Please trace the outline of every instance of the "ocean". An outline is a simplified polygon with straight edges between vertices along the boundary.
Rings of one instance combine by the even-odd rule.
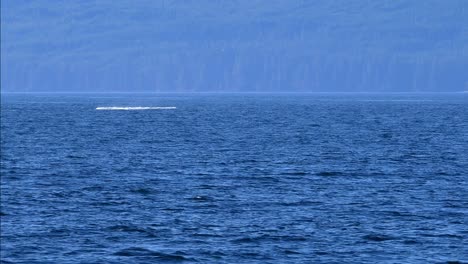
[[[451,261],[468,262],[468,94],[106,94],[1,94],[1,260],[6,263],[334,263],[446,263]]]

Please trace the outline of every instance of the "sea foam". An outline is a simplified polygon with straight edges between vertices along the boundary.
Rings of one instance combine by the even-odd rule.
[[[170,106],[168,107],[96,107],[96,110],[165,110],[176,109],[176,107]]]

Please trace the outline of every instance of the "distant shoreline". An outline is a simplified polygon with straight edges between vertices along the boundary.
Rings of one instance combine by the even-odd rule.
[[[36,92],[27,92],[23,91],[19,92],[3,91],[0,94],[58,94],[67,94],[71,95],[76,94],[121,94],[150,95],[178,94],[182,95],[187,94],[191,95],[204,94],[222,95],[241,94],[260,94],[258,95],[266,94],[264,95],[271,94],[285,95],[292,94],[319,94],[323,95],[346,94],[350,95],[355,94],[359,95],[360,94],[385,95],[398,94],[459,94],[464,94],[468,93],[468,91],[440,92],[433,92],[435,91],[427,92],[423,91],[419,92],[367,92],[363,91],[359,92],[298,92],[280,92],[276,91],[254,92],[212,92],[208,91],[192,92],[54,92],[50,91]]]

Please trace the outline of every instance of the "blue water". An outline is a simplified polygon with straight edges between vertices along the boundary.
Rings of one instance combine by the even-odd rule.
[[[468,262],[468,94],[360,95],[334,94],[245,95],[181,94],[146,95],[110,94],[76,94],[60,95],[34,94],[30,95],[2,95],[1,118],[1,259],[7,263],[152,263],[156,262],[247,263],[441,263],[449,261]],[[176,109],[99,110],[95,107],[164,107]]]

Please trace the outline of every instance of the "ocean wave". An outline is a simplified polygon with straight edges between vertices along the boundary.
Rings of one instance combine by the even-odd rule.
[[[167,107],[96,107],[96,110],[168,110],[175,109],[177,108],[173,106],[169,106]]]
[[[126,248],[117,252],[114,253],[114,255],[124,257],[154,257],[162,261],[180,261],[191,260],[186,257],[185,257],[183,252],[178,251],[173,254],[169,254],[161,252],[151,250],[146,248],[138,247],[129,247],[131,248]]]

